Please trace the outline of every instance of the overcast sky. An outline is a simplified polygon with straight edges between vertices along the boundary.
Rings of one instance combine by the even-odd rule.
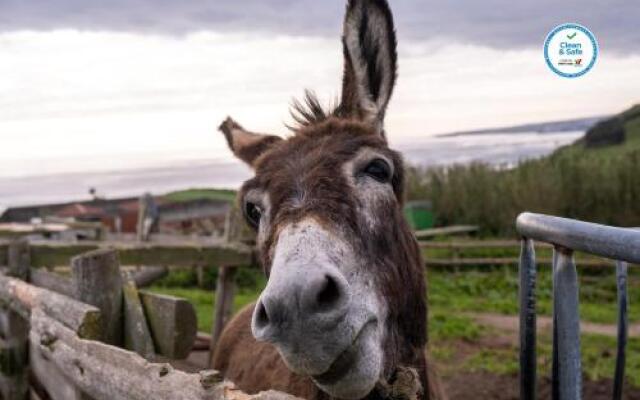
[[[288,121],[287,107],[292,97],[300,96],[305,87],[316,90],[326,103],[337,96],[342,62],[339,38],[344,0],[237,0],[231,1],[105,0],[0,0],[0,177],[84,169],[121,168],[177,160],[229,157],[221,137],[215,133],[215,126],[229,113],[250,129],[286,133],[282,123]],[[567,0],[563,1],[463,0],[454,1],[392,0],[400,44],[400,77],[386,122],[392,142],[408,141],[415,137],[459,130],[615,113],[640,100],[640,8],[629,0]],[[593,71],[579,79],[569,80],[555,76],[547,69],[542,54],[543,39],[553,27],[562,22],[578,22],[590,28],[598,37],[602,54]]]
[[[202,30],[227,31],[255,31],[260,30],[291,35],[321,35],[333,37],[339,28],[344,7],[345,0],[237,0],[233,1],[189,0],[1,0],[0,5],[0,29],[6,31],[26,29],[48,30],[63,28],[169,34],[182,34]],[[470,43],[503,47],[539,46],[544,34],[553,26],[566,22],[582,23],[598,33],[600,41],[609,49],[640,51],[640,29],[637,29],[640,9],[634,0],[523,0],[519,1],[507,0],[392,0],[390,2],[403,37],[419,40],[445,37]]]

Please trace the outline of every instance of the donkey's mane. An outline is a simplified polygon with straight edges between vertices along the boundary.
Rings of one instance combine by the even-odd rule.
[[[315,92],[306,89],[302,100],[293,98],[291,106],[290,113],[294,121],[294,125],[286,125],[292,132],[297,132],[304,128],[321,123],[332,117],[339,117],[341,108],[336,101],[325,107],[320,102]]]

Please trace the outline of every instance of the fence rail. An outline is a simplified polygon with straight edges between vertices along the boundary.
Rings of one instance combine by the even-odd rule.
[[[455,240],[453,241],[420,241],[419,245],[422,249],[427,251],[425,262],[427,266],[456,267],[497,266],[515,266],[521,261],[517,256],[517,251],[521,246],[521,242],[517,240]],[[580,262],[582,266],[596,268],[611,268],[612,264],[610,261],[601,257],[589,257],[587,258],[582,258]],[[465,253],[477,250],[504,250],[508,253],[513,252],[513,256],[509,255],[487,257],[469,256]],[[537,259],[538,264],[549,266],[553,264],[553,258],[549,257]],[[450,254],[446,256],[434,255],[430,254],[432,250],[445,251]],[[538,245],[545,249],[554,249],[553,245],[543,242]]]
[[[553,265],[553,315],[552,398],[558,400],[579,400],[582,394],[582,375],[580,349],[580,325],[577,269],[573,252],[578,251],[615,260],[618,297],[618,335],[616,366],[612,399],[617,400],[622,399],[626,344],[628,331],[627,310],[627,263],[640,263],[640,232],[632,229],[619,228],[550,216],[528,213],[519,215],[516,223],[518,232],[522,235],[520,265],[520,399],[524,400],[536,400],[536,261],[533,240],[549,243],[554,246]]]
[[[163,265],[181,267],[191,267],[199,265],[215,266],[226,265],[251,265],[254,261],[252,248],[241,243],[208,242],[200,240],[169,240],[165,239],[156,242],[116,241],[84,241],[73,243],[46,240],[40,241],[33,241],[29,242],[31,266],[36,268],[68,265],[70,258],[89,251],[100,249],[110,249],[118,251],[122,265]],[[7,265],[9,241],[0,241],[0,265]]]
[[[130,260],[151,260],[156,265],[168,259],[173,265],[176,255],[169,259],[160,251],[162,259],[152,258],[159,247],[167,248],[179,244],[87,244],[71,246],[36,242],[32,247],[27,240],[1,244],[0,265],[8,266],[0,274],[0,400],[19,400],[45,397],[55,400],[116,400],[168,398],[179,400],[242,400],[258,399],[289,400],[295,398],[284,393],[267,392],[251,396],[244,394],[214,371],[206,370],[194,374],[176,370],[171,365],[154,361],[183,359],[189,355],[196,336],[196,317],[194,307],[185,300],[138,290],[136,277],[121,270],[118,253]],[[234,262],[251,262],[251,253],[241,246],[227,245],[193,245],[181,250],[186,257],[204,253],[209,262],[221,262],[220,268],[235,268]],[[71,277],[64,277],[34,268],[32,256],[41,254],[42,248],[59,250],[75,256],[69,261]],[[222,320],[229,305],[221,300],[222,311],[217,310]],[[151,271],[153,276],[137,277],[146,280],[160,276],[159,271]],[[195,261],[187,259],[180,265],[192,265]],[[34,380],[28,380],[29,370]]]

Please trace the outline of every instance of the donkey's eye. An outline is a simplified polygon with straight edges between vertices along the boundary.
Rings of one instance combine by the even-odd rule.
[[[384,183],[388,183],[391,178],[391,169],[388,163],[381,159],[374,159],[364,168],[363,173],[373,178],[379,182]]]
[[[244,214],[247,221],[253,228],[258,228],[262,214],[261,208],[255,204],[250,202],[246,202],[244,208]]]

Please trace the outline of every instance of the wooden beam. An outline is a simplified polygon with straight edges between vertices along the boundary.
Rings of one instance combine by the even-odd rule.
[[[420,230],[415,232],[415,236],[418,238],[428,238],[432,237],[454,235],[474,233],[479,230],[479,226],[463,225],[458,226],[453,226]]]
[[[501,265],[499,266],[510,265],[517,266],[519,262],[519,258],[470,258],[442,259],[428,258],[424,260],[427,267],[438,266],[460,266],[464,267]],[[582,267],[605,268],[615,267],[614,266],[613,262],[605,260],[591,259],[579,260],[575,263]],[[537,260],[538,265],[543,265],[550,266],[552,263],[552,259],[548,258],[541,258]]]
[[[75,294],[71,279],[56,273],[48,271],[44,269],[32,269],[31,274],[31,284],[43,288],[62,294],[66,296],[73,297]]]
[[[73,297],[75,293],[71,280],[63,275],[39,268],[31,270],[31,283],[36,286],[42,287],[68,296]],[[133,279],[137,288],[147,287],[168,274],[168,267],[145,267],[138,271],[132,272]]]
[[[0,240],[0,266],[7,266],[8,264],[8,242],[5,240]]]
[[[155,353],[153,341],[147,323],[144,311],[135,282],[131,274],[125,274],[123,290],[124,298],[124,340],[125,348],[134,351],[147,359],[152,359]]]
[[[421,248],[451,249],[455,249],[457,248],[462,249],[475,248],[479,249],[488,248],[510,248],[519,249],[521,242],[516,240],[471,240],[469,241],[420,241],[419,244]],[[536,243],[536,247],[545,247],[552,248],[552,245],[544,243]]]
[[[216,289],[214,315],[214,323],[212,331],[212,338],[210,343],[209,356],[209,366],[213,366],[213,360],[215,351],[215,347],[223,331],[226,324],[231,316],[235,291],[235,279],[236,267],[225,267],[220,269],[217,282]]]
[[[94,250],[71,259],[72,279],[76,299],[84,303],[95,306],[100,310],[102,317],[102,340],[106,343],[116,345],[123,345],[123,299],[122,280],[119,261],[117,252],[113,250]]]
[[[46,357],[37,347],[31,345],[30,358],[30,364],[35,378],[39,387],[46,392],[47,396],[52,400],[83,400],[82,392],[71,382],[65,376],[54,362]]]
[[[66,326],[84,338],[95,338],[100,330],[100,311],[96,308],[60,294],[28,284],[20,280],[0,275],[0,301],[27,320],[33,308],[41,308],[47,315],[60,321]]]
[[[294,400],[293,396],[272,391],[254,395],[244,394],[228,382],[223,382],[219,373],[204,371],[198,374],[190,374],[175,370],[169,364],[153,364],[134,353],[98,342],[80,339],[59,323],[36,310],[33,314],[31,321],[32,329],[30,338],[34,351],[39,351],[56,365],[62,373],[84,392],[98,400],[138,400],[161,399],[186,400]]]
[[[133,279],[137,287],[140,288],[146,287],[151,285],[160,279],[168,275],[169,270],[165,265],[160,267],[145,267],[140,270],[133,273]]]
[[[6,275],[27,281],[29,280],[30,260],[30,250],[28,241],[24,239],[18,239],[10,243],[8,249],[8,271]]]
[[[141,265],[191,267],[198,265],[216,266],[221,265],[254,265],[253,248],[240,244],[210,244],[200,241],[164,241],[160,243],[149,242],[141,243],[104,241],[100,242],[83,242],[76,244],[72,244],[53,241],[32,241],[31,246],[31,267],[50,267],[64,265],[68,265],[69,258],[97,249],[111,249],[119,251],[120,260],[122,265]]]
[[[138,290],[138,292],[151,335],[154,340],[154,348],[157,353],[170,358],[179,359],[187,357],[193,345],[197,328],[197,320],[195,310],[192,304],[185,299]],[[37,284],[48,289],[61,290],[61,293],[74,294],[70,279],[42,270],[33,270],[32,276]]]
[[[197,331],[197,320],[195,310],[192,304],[184,299],[178,298],[171,296],[155,294],[140,290],[139,293],[156,350],[160,354],[173,359],[184,359],[189,355],[195,339]]]
[[[0,308],[0,327],[2,328],[0,334],[0,398],[7,400],[28,400],[28,343],[27,339],[29,330],[28,322],[16,313],[10,310]]]
[[[28,388],[28,336],[29,328],[27,319],[22,318],[19,314],[8,308],[0,307],[0,337],[4,339],[0,343],[0,372],[1,378],[0,391],[4,400],[27,400],[29,395]],[[29,274],[29,243],[23,239],[18,239],[11,242],[8,249],[8,265],[7,274],[17,279],[28,280]]]

